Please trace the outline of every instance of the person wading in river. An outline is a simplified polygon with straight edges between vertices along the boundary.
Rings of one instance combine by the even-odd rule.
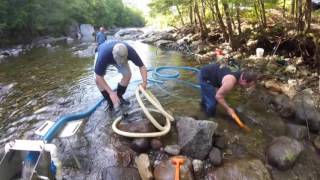
[[[208,116],[215,116],[216,110],[217,102],[224,107],[224,108],[231,117],[234,117],[235,111],[229,106],[225,100],[225,96],[238,84],[242,87],[247,88],[252,87],[257,79],[257,74],[253,72],[245,71],[241,72],[241,71],[232,72],[227,66],[223,66],[219,64],[210,64],[205,66],[200,70],[199,77],[199,82],[201,90],[201,106],[204,110]]]
[[[101,44],[98,48],[98,54],[97,59],[95,65],[95,74],[96,78],[95,79],[97,86],[104,97],[108,103],[107,111],[112,111],[115,106],[122,105],[129,105],[130,102],[122,98],[126,90],[131,78],[131,71],[127,60],[131,60],[135,65],[139,67],[142,80],[142,86],[145,90],[147,86],[147,71],[141,59],[135,50],[131,46],[124,42],[118,41],[109,41]],[[114,65],[118,70],[118,72],[122,74],[122,78],[118,85],[116,91],[112,90],[104,78],[105,73],[106,75],[106,70],[109,65]]]
[[[96,36],[96,41],[98,44],[98,46],[105,42],[107,40],[106,33],[105,35],[106,29],[104,27],[100,27],[100,29]]]

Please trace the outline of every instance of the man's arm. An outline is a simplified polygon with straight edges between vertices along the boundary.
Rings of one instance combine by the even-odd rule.
[[[138,69],[140,69],[140,73],[143,81],[142,84],[143,88],[146,89],[147,85],[147,70],[145,66],[142,66]]]
[[[106,91],[109,95],[111,99],[114,106],[120,103],[120,101],[117,95],[117,93],[112,90],[103,77],[104,76],[101,76],[97,74],[96,75],[96,83],[98,87]]]
[[[233,115],[231,114],[234,113],[234,110],[231,108],[230,107],[225,100],[225,95],[231,91],[237,82],[236,78],[235,77],[231,75],[228,75],[223,78],[221,87],[218,90],[215,97],[219,104],[221,104],[228,113],[229,115]]]

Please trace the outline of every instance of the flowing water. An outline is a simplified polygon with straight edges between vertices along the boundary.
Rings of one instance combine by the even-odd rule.
[[[0,147],[4,147],[4,144],[14,139],[39,139],[33,132],[47,120],[55,121],[61,116],[79,112],[93,106],[102,97],[95,85],[93,69],[93,57],[87,58],[79,58],[71,54],[77,50],[85,49],[89,44],[60,45],[50,48],[44,48],[34,49],[19,57],[10,59],[0,65],[0,86],[12,84],[12,88],[0,98]],[[241,106],[247,114],[245,121],[253,131],[249,134],[238,128],[236,124],[219,107],[217,118],[207,118],[201,111],[199,105],[200,96],[198,90],[171,80],[162,85],[149,84],[149,88],[158,98],[162,105],[176,116],[190,116],[200,119],[208,119],[219,123],[219,133],[229,139],[231,149],[225,153],[224,158],[242,157],[247,155],[256,157],[265,162],[264,153],[267,146],[274,137],[285,134],[285,123],[280,117],[263,103],[261,93],[249,94],[241,90],[235,90],[227,99],[233,107]],[[104,109],[107,103],[103,103],[89,118],[85,119],[86,123],[77,135],[68,139],[62,138],[53,141],[58,147],[66,179],[95,179],[102,167],[125,166],[131,163],[132,153],[127,147],[111,129],[112,120]],[[149,45],[133,41],[128,41],[137,51],[148,68],[166,65],[175,66],[186,66],[201,67],[193,58],[174,51],[161,50]],[[272,174],[275,179],[300,179],[306,174],[313,179],[320,178],[318,170],[319,166],[319,157],[312,150],[307,149],[294,168],[284,172],[272,170]],[[113,67],[107,73],[106,79],[114,89],[121,77]],[[135,105],[134,91],[138,83],[131,83],[125,96]],[[130,63],[133,71],[132,81],[140,79],[139,69]],[[182,78],[194,82],[196,78],[191,72],[182,72]],[[81,165],[80,171],[73,159],[73,155],[77,156]]]

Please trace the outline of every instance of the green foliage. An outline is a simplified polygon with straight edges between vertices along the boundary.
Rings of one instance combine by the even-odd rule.
[[[144,18],[141,15],[142,13],[124,6],[121,0],[0,0],[0,37],[19,37],[23,36],[32,37],[47,34],[52,34],[59,35],[64,34],[65,27],[75,20],[80,24],[85,23],[93,24],[95,26],[99,26],[103,25],[108,27],[113,26],[144,26],[145,22]]]

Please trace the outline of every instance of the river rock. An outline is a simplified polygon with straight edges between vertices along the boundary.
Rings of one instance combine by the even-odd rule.
[[[169,159],[161,162],[155,167],[154,172],[154,176],[155,180],[173,180],[175,176],[175,169],[176,165],[174,164],[172,160],[175,158],[183,159],[184,163],[180,165],[180,172],[179,170],[180,178],[182,180],[194,180],[194,178],[192,164],[191,160],[184,156],[174,156]]]
[[[222,166],[216,169],[213,169],[209,171],[206,177],[207,180],[271,180],[271,177],[268,171],[264,165],[260,160],[256,159],[236,159],[227,162]]]
[[[277,95],[271,102],[274,106],[276,110],[276,112],[278,112],[281,117],[286,118],[292,118],[294,115],[294,108],[292,103],[288,97],[284,95]]]
[[[135,158],[135,162],[137,166],[139,173],[142,179],[143,180],[149,180],[153,179],[153,175],[151,170],[151,166],[149,158],[147,154],[140,154],[139,156]]]
[[[150,143],[152,149],[155,150],[160,150],[163,146],[162,142],[158,139],[154,138],[153,138]]]
[[[159,40],[155,42],[155,45],[160,48],[163,48],[169,46],[167,45],[173,43],[173,41],[167,40],[166,40]]]
[[[320,112],[317,111],[315,107],[315,104],[311,95],[306,94],[308,93],[302,93],[304,94],[299,94],[295,96],[293,100],[295,112],[295,116],[294,121],[299,124],[306,124],[306,121],[308,121],[308,124],[311,131],[315,131],[315,132],[320,130]]]
[[[218,126],[218,124],[212,121],[196,120],[190,117],[180,117],[176,118],[177,122],[176,127],[177,125],[178,139],[178,144],[182,149],[182,153],[183,153],[197,159],[203,160],[208,154],[212,146],[212,138]]]
[[[299,125],[293,124],[288,123],[287,126],[287,133],[289,136],[299,140],[305,138],[307,136],[308,130],[306,126]]]
[[[181,150],[181,147],[178,145],[167,145],[164,150],[166,152],[169,154],[174,155],[179,155]]]
[[[125,180],[129,179],[132,180],[141,180],[138,170],[135,168],[117,167],[108,167],[101,170],[101,180],[110,180],[114,179]]]
[[[81,24],[80,26],[80,30],[81,36],[82,34],[81,40],[86,41],[94,41],[94,37],[93,35],[95,31],[93,26],[90,24]]]
[[[276,167],[281,170],[285,170],[288,169],[293,166],[295,162],[303,150],[304,148],[302,144],[296,140],[288,137],[283,136],[281,137],[276,138],[270,143],[272,144],[268,147],[266,155],[268,160],[269,164]]]
[[[143,120],[139,120],[131,122],[125,121],[121,121],[118,126],[119,129],[123,131],[130,132],[144,133],[151,132],[155,132],[156,130],[152,123],[149,121],[145,119],[141,119]]]
[[[146,138],[136,138],[138,139],[134,139],[131,143],[130,148],[139,153],[143,153],[148,151],[150,146],[150,140]]]
[[[196,179],[201,179],[203,177],[204,173],[204,162],[200,160],[196,159],[192,160],[192,162],[194,173],[196,177]]]
[[[222,152],[220,151],[221,150],[215,147],[213,147],[210,152],[209,155],[209,159],[212,164],[212,165],[217,166],[221,165],[222,163]]]
[[[317,151],[320,152],[320,136],[318,135],[314,140],[314,145]]]
[[[75,39],[80,39],[81,37],[79,25],[76,21],[74,21],[66,28],[66,32],[67,36],[71,37],[72,40],[72,38]],[[68,38],[67,41],[68,43]]]

